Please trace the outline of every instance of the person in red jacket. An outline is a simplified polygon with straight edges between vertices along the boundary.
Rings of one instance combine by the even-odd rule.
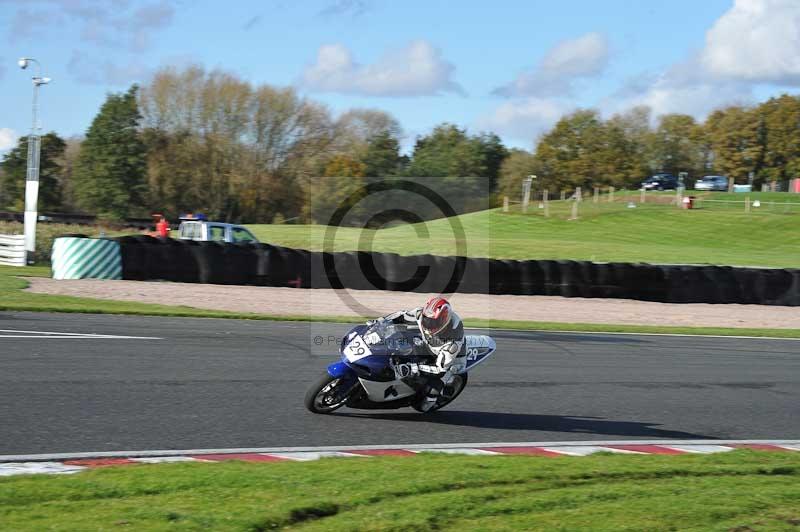
[[[162,215],[159,220],[156,224],[156,232],[159,237],[167,238],[169,235],[170,227],[168,222],[164,216]]]

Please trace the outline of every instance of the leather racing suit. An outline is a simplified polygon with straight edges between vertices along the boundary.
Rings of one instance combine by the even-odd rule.
[[[424,398],[420,407],[424,412],[435,405],[444,387],[452,381],[453,375],[462,369],[456,359],[464,346],[465,341],[463,324],[459,316],[453,311],[449,324],[444,329],[433,336],[426,335],[420,326],[420,318],[422,306],[414,309],[397,311],[379,319],[393,323],[410,325],[419,328],[424,343],[434,362],[434,371],[425,371],[427,382]]]

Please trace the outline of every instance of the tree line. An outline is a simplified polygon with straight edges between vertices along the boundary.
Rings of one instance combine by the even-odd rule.
[[[533,151],[507,148],[493,132],[472,133],[453,124],[442,123],[417,139],[409,155],[401,152],[402,126],[392,115],[376,109],[354,109],[335,117],[326,106],[298,94],[294,89],[251,84],[230,73],[193,66],[182,70],[162,69],[144,87],[135,85],[125,92],[108,95],[83,138],[63,139],[53,132],[42,136],[40,207],[41,211],[88,212],[109,219],[164,213],[173,218],[181,212],[203,212],[214,219],[252,223],[287,222],[325,222],[346,199],[361,188],[387,177],[402,177],[433,186],[466,211],[499,199],[502,195],[519,196],[521,178],[536,173],[542,185],[553,190],[586,186],[633,187],[653,172],[688,172],[692,178],[716,172],[745,182],[752,171],[759,181],[788,179],[800,173],[800,97],[784,95],[755,106],[733,106],[714,111],[703,123],[683,114],[662,115],[654,122],[648,107],[638,107],[605,120],[594,110],[580,110],[564,117],[539,139]],[[0,162],[0,209],[22,210],[28,139],[24,137]],[[353,218],[363,223],[370,210],[361,208]]]
[[[667,114],[659,116],[654,122],[649,107],[636,107],[605,120],[595,110],[579,110],[560,119],[554,127],[540,138],[534,151],[512,150],[502,166],[498,193],[515,197],[520,194],[520,176],[536,174],[542,187],[554,190],[598,186],[637,187],[643,178],[656,172],[680,173],[687,172],[691,181],[710,174],[732,177],[738,183],[748,183],[752,172],[754,185],[800,177],[800,96],[781,95],[755,106],[731,106],[715,110],[702,123],[685,114]]]

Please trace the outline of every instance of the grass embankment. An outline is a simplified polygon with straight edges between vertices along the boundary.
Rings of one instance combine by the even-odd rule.
[[[266,463],[168,464],[113,467],[66,476],[34,476],[0,479],[0,526],[7,530],[203,530],[259,531],[286,528],[308,530],[743,530],[796,530],[800,522],[800,453],[769,453],[754,451],[738,451],[715,455],[671,456],[631,456],[605,455],[580,458],[435,456],[328,459],[307,463]]]
[[[274,315],[206,310],[183,306],[175,306],[42,294],[23,292],[29,283],[18,276],[37,277],[50,277],[50,268],[41,266],[20,268],[0,266],[0,311],[27,311],[185,317],[317,322],[354,323],[375,317],[292,315]],[[600,332],[742,336],[788,338],[800,338],[800,329],[767,329],[617,325],[499,320],[465,319],[465,325],[472,328],[577,332]]]
[[[566,259],[605,262],[642,262],[672,264],[709,264],[776,267],[800,267],[800,205],[781,206],[792,199],[800,204],[800,196],[781,193],[752,193],[751,199],[761,198],[762,207],[745,214],[743,204],[703,202],[703,208],[688,211],[655,200],[665,200],[664,195],[630,209],[624,196],[618,194],[614,203],[603,201],[596,204],[587,198],[581,203],[578,220],[569,220],[572,203],[556,201],[550,203],[550,218],[544,217],[536,202],[532,202],[529,213],[523,214],[516,205],[507,214],[498,209],[473,213],[458,217],[463,229],[462,249],[470,256],[515,259]],[[443,255],[454,255],[460,250],[449,219],[439,219],[414,226],[406,225],[376,230],[339,228],[329,249],[341,250],[369,250],[407,254],[429,253]],[[286,246],[317,250],[323,249],[327,227],[310,225],[249,225],[250,229],[263,241]],[[696,193],[709,199],[744,202],[744,195]],[[630,193],[628,200],[638,202],[638,193]]]

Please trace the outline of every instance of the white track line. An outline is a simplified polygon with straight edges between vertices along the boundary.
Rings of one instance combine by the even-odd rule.
[[[337,451],[321,451],[317,452],[311,451],[307,451],[303,452],[292,452],[270,453],[268,455],[296,461],[313,461],[321,458],[336,457],[364,457],[364,455],[360,455]]]
[[[663,445],[661,446],[689,453],[699,453],[697,454],[711,453],[726,452],[734,450],[734,448],[723,445],[693,445],[687,442],[685,445]]]
[[[86,468],[82,466],[72,466],[63,464],[59,462],[20,462],[16,463],[8,463],[0,464],[0,477],[24,474],[68,474],[80,472]]]
[[[192,458],[184,456],[164,456],[162,457],[147,457],[131,458],[132,461],[142,463],[160,463],[183,462],[189,462],[202,461],[204,460]]]
[[[416,450],[413,452],[428,452],[440,454],[449,454],[472,455],[499,455],[503,453],[474,448],[449,448],[451,449],[431,448],[433,449]]]
[[[757,440],[635,440],[589,441],[523,442],[497,442],[434,444],[406,444],[347,446],[289,447],[168,450],[145,450],[131,451],[60,453],[20,455],[0,455],[0,462],[23,462],[65,460],[91,458],[132,458],[180,456],[214,454],[266,454],[312,452],[343,452],[363,450],[391,450],[400,449],[414,451],[428,451],[444,449],[484,449],[496,447],[540,447],[544,448],[557,447],[605,447],[615,445],[653,445],[668,447],[685,445],[702,446],[722,446],[746,444],[764,444],[800,450],[800,440],[794,439],[770,440]]]
[[[607,452],[621,454],[645,454],[640,452],[619,449],[609,448],[602,445],[588,446],[590,445],[581,445],[577,446],[571,445],[566,445],[564,446],[542,447],[543,450],[574,456],[588,456],[588,455],[600,452]]]
[[[0,334],[0,338],[21,338],[44,339],[130,339],[157,340],[161,340],[164,338],[154,337],[133,336],[113,335],[109,335],[89,333],[76,333],[62,332],[40,331],[18,330],[10,330],[0,329],[0,333],[11,333],[9,334]]]
[[[650,332],[616,332],[557,330],[523,329],[507,328],[477,327],[464,327],[465,330],[524,332],[559,334],[605,335],[651,336],[667,337],[706,338],[729,339],[766,340],[775,340],[800,341],[800,338],[786,337],[756,336],[713,335],[703,334],[658,333]]]

